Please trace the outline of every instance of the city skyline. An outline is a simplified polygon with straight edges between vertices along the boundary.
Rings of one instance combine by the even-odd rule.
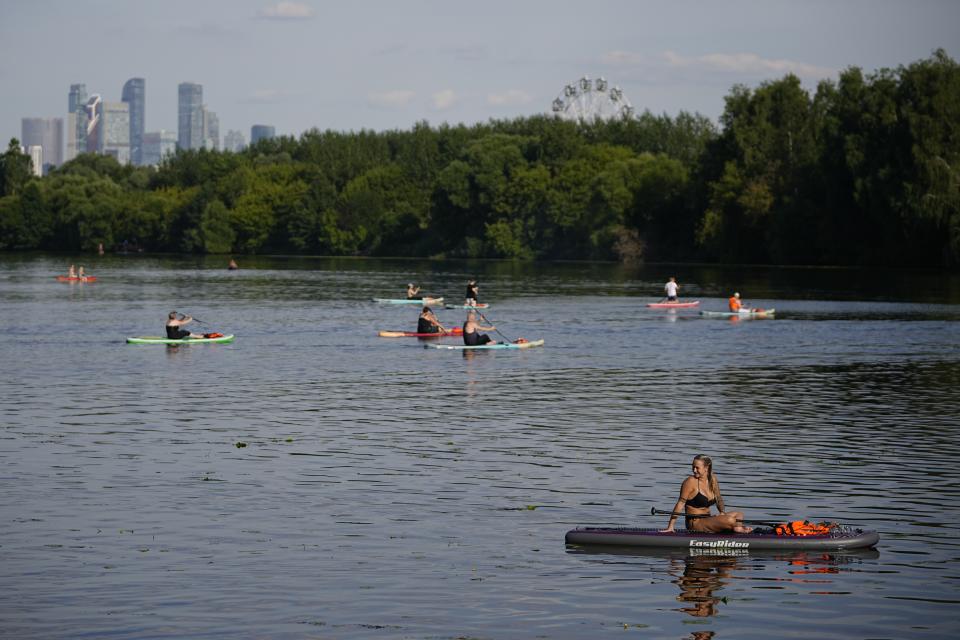
[[[279,135],[298,135],[309,129],[359,130],[410,129],[417,121],[468,123],[546,113],[564,86],[586,75],[620,86],[637,111],[660,113],[698,112],[716,120],[722,112],[724,98],[736,83],[752,87],[792,72],[810,89],[851,65],[869,72],[926,58],[939,47],[955,58],[960,51],[955,25],[960,22],[960,4],[936,0],[921,3],[852,1],[843,3],[767,1],[693,2],[668,7],[655,2],[610,0],[593,6],[562,7],[538,0],[517,4],[495,0],[480,9],[425,0],[404,5],[375,1],[359,7],[329,6],[316,2],[273,2],[266,0],[212,1],[198,4],[177,0],[158,6],[109,0],[93,5],[55,0],[43,3],[13,0],[0,4],[0,34],[3,44],[0,73],[6,85],[22,87],[0,103],[0,136],[18,138],[21,118],[65,118],[63,95],[78,82],[107,101],[120,101],[124,81],[137,77],[150,83],[144,130],[178,130],[177,85],[188,80],[204,86],[205,102],[214,108],[221,130],[249,131],[253,124],[269,122]],[[36,47],[36,42],[74,38],[83,33],[82,56]]]

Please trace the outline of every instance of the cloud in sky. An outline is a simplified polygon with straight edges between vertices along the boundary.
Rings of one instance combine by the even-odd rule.
[[[262,19],[287,20],[299,20],[312,18],[314,14],[313,9],[306,4],[286,1],[282,1],[276,4],[266,7],[260,10],[257,15]]]
[[[486,101],[488,105],[498,107],[516,106],[525,105],[530,103],[535,99],[532,95],[522,90],[515,89],[511,89],[500,93],[494,93],[488,94]]]
[[[438,110],[444,110],[454,106],[457,100],[456,93],[450,89],[444,89],[433,94],[432,99],[433,107]]]
[[[382,108],[402,108],[407,106],[415,96],[414,91],[402,89],[380,92],[372,92],[368,94],[368,101],[371,105]]]
[[[754,76],[781,75],[792,73],[800,77],[817,79],[835,75],[837,70],[798,61],[783,59],[765,58],[754,53],[713,53],[696,56],[685,56],[669,50],[652,56],[628,51],[612,51],[604,54],[602,61],[611,65],[625,67],[671,69],[675,70],[682,69],[712,73],[725,73]]]

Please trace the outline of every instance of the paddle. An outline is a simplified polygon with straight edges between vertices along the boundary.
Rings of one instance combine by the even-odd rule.
[[[661,510],[651,507],[651,515],[668,515],[689,518],[703,518],[714,517],[709,514],[693,515],[689,515],[685,513],[680,513],[669,511]],[[758,524],[770,526],[774,526],[781,523],[783,521],[765,520],[757,520],[745,519],[737,521],[747,524]]]
[[[495,331],[499,334],[509,343],[515,342],[509,338],[496,328],[497,327],[485,317],[483,313],[474,307],[471,310],[475,311],[484,321],[492,325]]]

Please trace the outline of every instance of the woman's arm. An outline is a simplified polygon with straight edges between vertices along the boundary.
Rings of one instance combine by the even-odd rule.
[[[695,480],[688,477],[682,484],[679,498],[671,511],[675,514],[680,513],[685,507],[686,501],[694,495],[691,490],[695,487]],[[673,532],[678,515],[671,515],[666,528],[660,531],[665,532]]]

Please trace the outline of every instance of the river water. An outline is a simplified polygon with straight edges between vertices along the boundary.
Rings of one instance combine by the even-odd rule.
[[[221,258],[6,255],[0,255],[0,313],[6,337],[0,344],[0,637],[21,638],[925,638],[957,637],[960,599],[960,277],[936,273],[813,269],[724,269],[694,266],[248,258],[232,273]],[[565,547],[564,532],[578,525],[664,526],[649,510],[671,508],[694,453],[712,456],[728,506],[755,518],[837,520],[880,531],[880,546],[866,552],[694,556]],[[372,297],[399,297],[408,280],[458,303],[469,276],[478,276],[488,319],[508,337],[545,338],[543,349],[467,353],[426,349],[418,339],[379,339],[377,329],[414,329],[416,307],[373,304]],[[749,304],[777,309],[776,320],[707,320],[694,311],[649,311],[668,275],[677,275],[682,294],[718,311],[735,288]],[[235,343],[174,348],[124,344],[125,336],[157,335],[170,309],[194,314],[209,329],[237,335]],[[53,280],[71,262],[82,263],[98,282],[72,285]],[[440,310],[440,321],[458,325],[463,311]]]

